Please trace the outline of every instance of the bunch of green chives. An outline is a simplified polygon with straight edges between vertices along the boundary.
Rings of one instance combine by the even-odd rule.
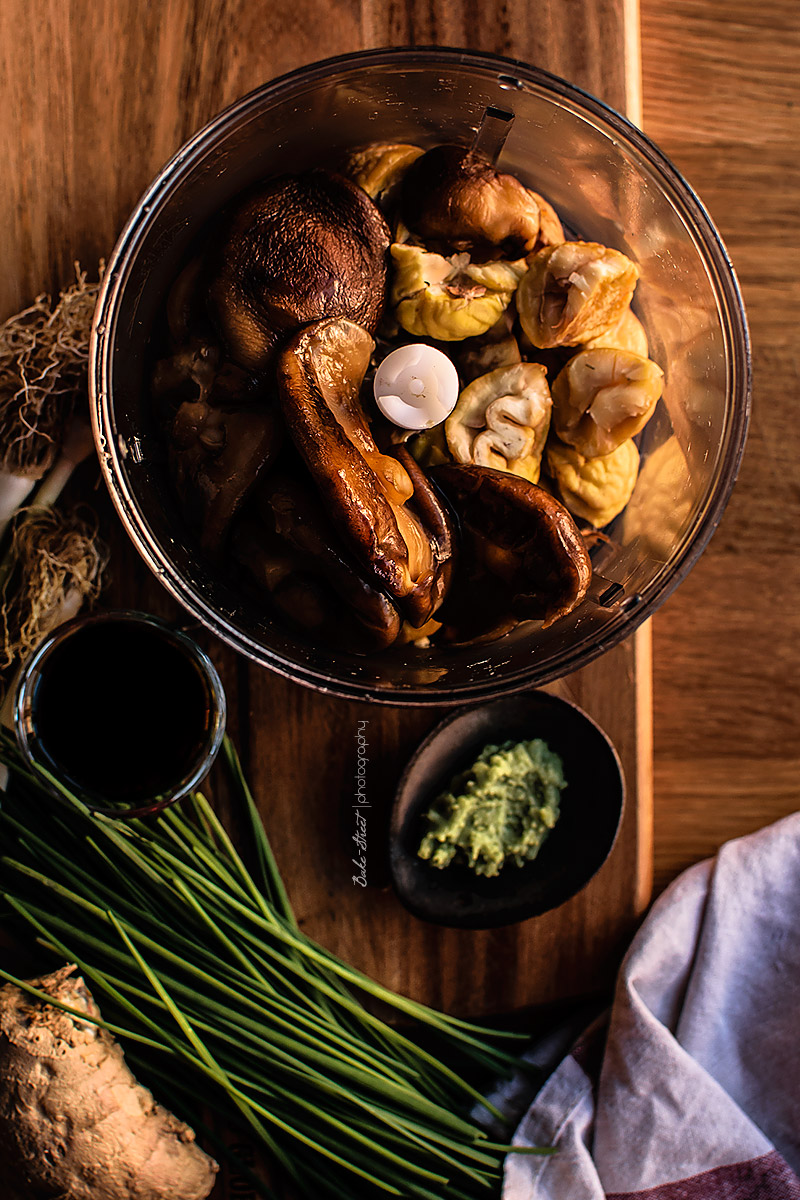
[[[118,821],[96,815],[49,775],[22,762],[10,738],[1,734],[0,757],[11,768],[12,784],[0,803],[0,883],[5,908],[27,924],[47,951],[78,965],[137,1072],[193,1123],[200,1124],[199,1104],[214,1111],[266,1149],[289,1190],[298,1197],[394,1196],[462,1200],[489,1195],[498,1188],[505,1146],[492,1143],[468,1113],[481,1096],[469,1079],[508,1073],[518,1061],[501,1043],[515,1035],[491,1033],[398,996],[350,967],[306,937],[297,927],[259,815],[232,745],[226,739],[225,756],[249,822],[258,864],[251,875],[207,800],[199,793],[155,819]],[[437,1053],[428,1050],[363,1007],[359,992],[373,997],[433,1035]],[[266,1197],[274,1194],[263,1181],[253,1180]]]

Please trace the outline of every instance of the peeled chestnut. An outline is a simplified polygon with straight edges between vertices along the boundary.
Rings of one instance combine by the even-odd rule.
[[[373,333],[382,313],[386,288],[389,229],[375,203],[357,184],[334,172],[320,169],[272,180],[237,206],[229,217],[216,251],[212,256],[209,300],[212,314],[233,360],[250,371],[262,371],[270,362],[278,346],[301,326],[328,317],[345,317]]]

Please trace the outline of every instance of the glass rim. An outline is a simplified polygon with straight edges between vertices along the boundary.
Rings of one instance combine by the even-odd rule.
[[[182,630],[154,615],[131,609],[118,609],[83,615],[66,622],[53,631],[36,649],[25,662],[15,689],[13,708],[13,724],[18,747],[26,761],[35,767],[46,769],[63,786],[74,792],[92,813],[117,819],[131,819],[156,814],[186,796],[196,788],[211,768],[221,748],[227,722],[227,700],[220,676],[206,652]],[[96,799],[98,794],[78,783],[39,747],[33,719],[35,690],[51,654],[70,637],[84,628],[114,622],[129,623],[148,627],[167,637],[194,662],[200,671],[208,690],[212,717],[209,728],[193,764],[169,791],[169,796],[160,796],[128,808],[104,804]],[[60,792],[48,782],[49,788],[63,800]]]
[[[739,281],[723,241],[703,203],[671,160],[630,120],[590,93],[556,75],[512,58],[444,46],[378,48],[330,57],[287,72],[255,88],[225,108],[188,140],[165,164],[134,209],[109,260],[98,299],[91,338],[89,376],[92,419],[103,475],[125,529],[152,571],[185,609],[234,649],[283,676],[322,692],[394,706],[438,706],[470,703],[544,684],[592,661],[629,636],[663,604],[699,559],[718,525],[737,478],[749,425],[752,379],[750,338]],[[480,71],[503,78],[509,90],[524,90],[526,83],[570,103],[578,113],[595,118],[643,158],[691,233],[709,276],[717,304],[726,356],[729,404],[716,480],[677,552],[643,594],[639,604],[614,616],[596,644],[577,643],[553,656],[544,669],[535,661],[497,680],[469,681],[455,685],[382,685],[341,676],[306,664],[267,647],[212,608],[175,568],[152,530],[127,479],[120,449],[115,443],[111,382],[111,354],[120,299],[135,261],[138,247],[157,215],[200,157],[232,128],[239,128],[271,102],[278,102],[302,86],[376,67],[429,67],[438,65]]]

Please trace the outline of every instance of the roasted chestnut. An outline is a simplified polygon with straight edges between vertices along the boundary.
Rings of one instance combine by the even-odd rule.
[[[583,349],[592,349],[604,347],[625,350],[645,358],[649,357],[649,347],[647,335],[641,323],[630,308],[626,308],[617,324],[612,328],[594,336],[583,344]]]
[[[555,482],[562,500],[572,513],[597,528],[607,525],[624,509],[633,493],[639,471],[639,452],[634,442],[629,438],[608,455],[588,458],[572,447],[553,439],[548,446],[546,457],[548,471]]]
[[[653,361],[627,351],[602,347],[583,351],[572,357],[553,383],[553,427],[559,438],[587,457],[607,455],[642,429],[652,415],[663,388],[663,370]]]
[[[526,268],[524,260],[509,262],[471,263],[468,254],[458,254],[446,257],[406,243],[394,243],[391,248],[394,273],[391,293],[396,319],[405,330],[413,335],[447,341],[457,341],[483,334],[494,327],[512,301],[515,290]]]
[[[342,165],[342,172],[360,186],[385,211],[392,207],[404,175],[412,163],[424,153],[423,149],[411,144],[379,142],[355,149],[347,155]]]
[[[445,424],[448,448],[457,463],[472,463],[510,472],[536,483],[539,479],[542,455],[550,424],[552,402],[544,368],[537,364],[520,362],[507,367],[500,367],[472,381],[461,393],[455,408]]]
[[[639,273],[635,264],[622,253],[597,243],[567,242],[542,249],[531,259],[529,269],[519,285],[516,300],[521,325],[533,344],[540,348],[582,344],[616,327],[630,303]]]

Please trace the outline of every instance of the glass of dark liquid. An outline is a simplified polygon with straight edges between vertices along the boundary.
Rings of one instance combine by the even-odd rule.
[[[67,623],[47,638],[26,663],[16,691],[14,717],[18,745],[30,762],[45,769],[95,811],[117,817],[138,817],[155,813],[194,790],[208,772],[221,746],[226,723],[226,701],[220,678],[206,653],[186,634],[147,614],[122,610],[89,616]]]

